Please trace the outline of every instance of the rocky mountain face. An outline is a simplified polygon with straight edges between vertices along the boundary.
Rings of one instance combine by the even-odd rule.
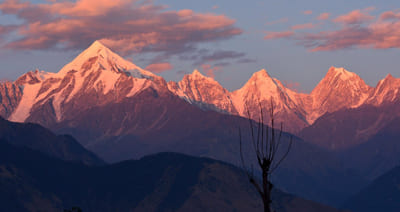
[[[384,104],[389,104],[395,102],[395,101],[400,99],[400,92],[399,94],[400,86],[400,79],[395,79],[392,75],[388,74],[385,78],[379,81],[371,96],[370,96],[366,102],[367,104],[371,104],[377,106]]]
[[[168,87],[171,92],[191,103],[200,107],[207,110],[214,110],[231,114],[238,114],[237,110],[233,104],[230,93],[224,88],[216,81],[209,77],[202,75],[199,71],[195,70],[191,75],[185,75],[183,79],[179,82],[168,82]]]
[[[199,75],[198,71],[190,75],[186,75],[180,83],[170,82],[170,85],[183,84],[187,86],[170,86],[172,92],[191,103],[201,100],[200,95],[191,95],[194,93],[201,93],[213,96],[201,101],[214,106],[216,111],[221,110],[230,112],[232,114],[248,117],[250,111],[250,117],[258,122],[260,115],[260,103],[262,108],[265,112],[269,110],[272,99],[275,110],[275,121],[284,123],[284,130],[296,134],[306,127],[314,125],[315,121],[324,115],[345,109],[357,108],[363,105],[367,105],[371,104],[378,107],[384,104],[392,102],[399,98],[398,90],[400,86],[399,79],[396,79],[389,75],[374,88],[369,86],[357,75],[342,68],[331,67],[325,76],[310,94],[298,93],[285,87],[280,81],[272,77],[264,70],[254,73],[253,75],[243,87],[232,92],[228,92],[213,80],[203,81],[203,87],[189,85],[196,80],[191,80],[193,75]],[[217,90],[224,95],[211,95]],[[264,117],[265,123],[269,122],[268,117]],[[219,88],[210,90],[211,85]]]
[[[270,124],[269,114],[272,103],[274,108],[275,120],[278,126],[282,123],[284,123],[284,131],[295,132],[304,127],[307,126],[305,114],[306,113],[302,108],[297,105],[296,100],[287,93],[289,89],[285,88],[280,81],[270,76],[265,70],[261,70],[261,71],[254,73],[244,86],[238,90],[231,93],[235,106],[238,110],[240,115],[246,117],[250,116],[253,120],[260,121],[262,108],[264,117],[262,117],[265,123]]]
[[[358,107],[364,103],[371,94],[372,88],[366,84],[359,76],[354,73],[346,71],[344,68],[337,68],[331,67],[327,74],[313,90],[310,95],[312,99],[312,104],[310,108],[308,108],[308,116],[307,118],[311,124],[318,118],[326,113],[330,113],[344,108],[354,108]]]
[[[4,83],[0,83],[0,116],[7,118],[9,117],[18,105],[21,99],[22,95],[22,89],[12,82],[2,82]]]

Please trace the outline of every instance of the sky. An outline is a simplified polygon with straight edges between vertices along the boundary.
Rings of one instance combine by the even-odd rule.
[[[60,0],[1,0],[0,5],[0,80],[14,80],[28,71],[37,69],[49,72],[57,72],[93,42],[98,40],[120,55],[138,65],[164,77],[168,81],[180,81],[183,76],[197,69],[205,75],[212,77],[230,91],[240,88],[257,70],[266,69],[270,75],[278,79],[288,87],[299,92],[309,93],[325,75],[331,66],[342,67],[361,76],[367,84],[374,86],[389,73],[398,78],[400,77],[400,11],[400,2],[396,0],[375,1],[369,0],[304,0],[300,1],[286,0],[275,1],[269,0],[251,0],[247,1],[213,0],[194,1],[182,0],[82,0],[75,1]]]

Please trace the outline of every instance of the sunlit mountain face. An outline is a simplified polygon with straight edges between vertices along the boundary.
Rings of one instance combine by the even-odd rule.
[[[1,88],[2,102],[1,115],[9,120],[20,122],[30,121],[40,123],[49,127],[61,122],[73,119],[74,114],[96,107],[123,102],[150,89],[157,93],[162,93],[166,95],[174,95],[199,108],[253,119],[259,121],[261,108],[265,113],[273,102],[276,123],[284,123],[284,131],[309,137],[311,129],[324,125],[325,116],[342,110],[362,108],[368,105],[378,108],[385,105],[394,104],[399,98],[398,90],[400,86],[400,81],[389,74],[386,78],[380,81],[376,87],[370,87],[357,75],[342,68],[331,67],[324,78],[320,82],[309,94],[297,92],[285,87],[279,80],[270,76],[265,69],[255,72],[243,87],[231,92],[221,86],[216,80],[205,76],[196,70],[191,74],[187,75],[179,82],[166,82],[163,78],[141,68],[117,55],[99,41],[95,41],[91,46],[66,65],[57,73],[50,73],[42,71],[35,71],[26,73],[13,82],[2,83]],[[360,143],[383,126],[383,119],[377,120],[377,115],[370,121],[358,130],[355,145]],[[336,143],[320,145],[331,149],[353,147],[353,143],[342,139]],[[268,116],[264,116],[265,123],[269,123]],[[339,144],[340,142],[350,142],[350,144]],[[373,126],[373,131],[366,129]]]

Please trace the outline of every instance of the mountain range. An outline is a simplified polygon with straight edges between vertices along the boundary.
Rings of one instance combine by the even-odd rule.
[[[255,73],[242,88],[231,92],[224,88],[216,80],[205,76],[196,70],[191,74],[185,75],[180,82],[166,82],[163,78],[141,68],[117,55],[98,41],[96,41],[57,73],[39,71],[29,72],[20,77],[14,82],[8,82],[0,84],[0,115],[9,120],[19,122],[32,121],[48,126],[71,119],[71,114],[93,107],[121,102],[138,94],[146,89],[150,89],[160,93],[171,93],[204,110],[213,110],[224,113],[246,117],[250,114],[250,118],[258,121],[260,115],[259,102],[265,112],[269,109],[271,98],[274,104],[276,122],[283,122],[285,131],[302,135],[302,129],[318,126],[317,120],[325,115],[342,110],[359,108],[365,105],[371,105],[378,107],[398,101],[399,97],[400,80],[389,75],[378,83],[374,88],[369,86],[357,75],[342,68],[331,67],[325,76],[310,94],[298,93],[286,87],[277,79],[270,76],[264,69]],[[347,148],[347,145],[327,145],[321,145],[330,148]],[[369,137],[360,132],[359,137]],[[380,128],[380,123],[375,123],[376,128]],[[268,117],[263,117],[268,124]]]
[[[397,149],[393,147],[391,155],[382,153],[395,144],[396,134],[383,142],[391,123],[396,123],[400,111],[398,108],[400,80],[389,75],[374,88],[367,85],[359,76],[342,68],[331,67],[327,74],[310,94],[298,93],[286,87],[277,79],[272,77],[264,70],[256,72],[241,89],[231,92],[221,86],[218,82],[195,71],[191,74],[184,76],[181,82],[166,82],[163,78],[143,69],[124,59],[97,41],[57,73],[51,73],[38,70],[24,74],[14,82],[7,82],[0,84],[0,115],[11,121],[38,123],[58,134],[71,134],[84,146],[108,162],[117,162],[160,152],[171,151],[198,156],[205,156],[237,164],[239,155],[238,128],[244,129],[244,133],[249,134],[247,117],[259,121],[261,103],[262,111],[268,111],[272,101],[274,106],[276,123],[283,122],[283,130],[293,134],[284,133],[283,139],[286,146],[289,138],[293,136],[294,144],[288,158],[276,172],[274,182],[286,191],[313,200],[334,205],[338,205],[378,176],[397,165],[396,161]],[[375,154],[379,154],[381,158],[379,163],[370,158]],[[374,152],[378,145],[382,147],[381,153]],[[247,151],[248,158],[252,158],[250,147]],[[269,123],[269,117],[264,117],[264,122]],[[371,164],[375,164],[374,171],[370,169]]]

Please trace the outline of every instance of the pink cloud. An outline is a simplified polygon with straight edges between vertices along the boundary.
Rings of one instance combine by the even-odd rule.
[[[155,73],[159,73],[173,69],[173,67],[170,63],[164,62],[166,63],[157,63],[148,65],[145,69]]]
[[[312,23],[304,23],[306,24],[301,24],[295,25],[290,28],[293,30],[300,30],[307,29],[311,29],[316,27],[317,26]]]
[[[328,12],[324,13],[321,13],[317,18],[317,20],[325,20],[329,19],[330,15],[330,13],[326,13]]]
[[[0,4],[0,10],[2,11],[6,14],[14,13],[22,9],[26,8],[30,6],[30,3],[28,2],[21,2],[17,0],[5,0],[4,2]]]
[[[379,22],[373,23],[365,27],[345,27],[339,30],[333,31],[320,32],[316,34],[310,34],[306,35],[303,39],[305,46],[313,48],[310,51],[329,51],[342,49],[354,47],[363,48],[385,49],[388,48],[400,48],[400,21],[396,22]]]
[[[372,10],[372,8],[366,8],[368,9],[360,10],[355,10],[350,12],[350,13],[342,15],[334,19],[333,21],[337,23],[350,24],[360,24],[373,20],[375,17],[368,14],[368,12]]]
[[[209,64],[203,64],[204,65],[201,65],[202,70],[203,68],[203,72],[205,72],[207,76],[212,78],[215,79],[215,76],[216,72],[223,70],[221,68],[223,67],[218,66],[214,66],[214,67]]]
[[[294,32],[292,31],[285,31],[281,32],[268,32],[266,36],[264,36],[265,41],[266,40],[273,39],[288,38],[293,36],[294,34]]]
[[[310,10],[307,10],[302,12],[304,13],[302,14],[306,15],[310,15],[314,12]]]
[[[17,34],[17,38],[7,43],[5,47],[16,49],[80,49],[85,47],[95,40],[100,40],[113,49],[126,54],[134,52],[158,52],[172,55],[195,49],[197,44],[227,39],[242,33],[242,30],[234,26],[236,21],[224,15],[209,13],[198,13],[191,10],[167,11],[165,5],[155,5],[150,1],[124,0],[79,0],[75,2],[65,1],[59,1],[37,4],[15,0],[7,0],[0,4],[0,13],[13,15],[24,22],[11,31],[7,32],[0,31],[1,34]]]
[[[285,87],[290,89],[291,90],[296,91],[294,92],[299,92],[300,88],[300,83],[291,81],[283,81],[283,83]]]
[[[400,48],[400,13],[393,11],[387,11],[380,14],[378,19],[368,13],[375,9],[372,7],[361,10],[355,10],[345,15],[340,16],[335,19],[333,23],[339,23],[332,30],[315,32],[297,32],[291,31],[275,32],[271,32],[264,37],[264,39],[270,39],[289,38],[296,41],[297,44],[302,45],[311,51],[332,51],[351,48],[374,49]],[[310,29],[312,25],[309,23],[307,24],[292,26],[291,30],[302,29]]]
[[[385,11],[387,12],[383,12],[380,16],[380,19],[383,20],[398,19],[400,19],[400,12],[398,13],[393,12],[395,11]]]

